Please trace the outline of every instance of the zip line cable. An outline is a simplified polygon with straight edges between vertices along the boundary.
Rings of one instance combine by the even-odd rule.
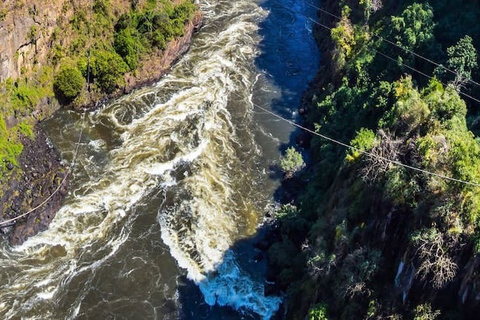
[[[2,221],[0,221],[0,228],[6,227],[7,224],[12,223],[14,224],[17,220],[27,216],[40,208],[49,202],[60,190],[65,183],[66,183],[67,179],[72,172],[75,167],[80,145],[82,139],[85,126],[86,111],[84,109],[82,116],[81,128],[78,140],[75,148],[71,166],[67,170],[63,178],[60,183],[54,191],[43,201],[39,204],[33,208],[24,213],[13,218]],[[88,94],[91,98],[90,91],[90,47],[87,52],[87,78]],[[90,34],[92,13],[93,9],[91,4],[90,9],[90,21],[89,32]]]
[[[450,177],[412,166],[365,151],[359,149],[330,137],[307,128],[283,117],[267,109],[252,102],[253,106],[293,126],[331,142],[349,149],[354,150],[362,154],[412,170],[443,179],[471,186],[480,187],[480,184]],[[86,112],[84,111],[82,117],[82,122],[81,129],[74,153],[72,164],[68,169],[64,177],[53,193],[42,202],[28,211],[14,218],[6,220],[0,222],[0,226],[13,222],[26,216],[39,209],[53,198],[60,190],[75,167],[80,145],[85,126],[85,118]],[[414,52],[378,35],[372,34],[377,38],[414,55],[447,71],[452,73],[457,76],[461,76],[456,72],[451,70],[436,62]],[[409,69],[433,80],[433,77],[426,74],[375,49],[372,50],[392,61],[399,63]],[[90,48],[87,53],[87,83],[89,95],[90,95]],[[311,18],[306,16],[299,12],[293,11],[302,15],[314,23],[322,27],[331,31],[333,29]],[[307,2],[307,4],[315,8],[320,11],[338,19],[342,18],[312,4]],[[459,90],[459,93],[479,103],[479,100]],[[480,84],[470,79],[467,81],[479,86]],[[283,8],[294,11],[285,7]],[[92,13],[92,6],[90,10]],[[440,81],[444,86],[444,83]]]
[[[350,145],[312,130],[300,125],[277,114],[263,107],[251,102],[253,106],[293,126],[331,142],[374,158],[394,164],[408,169],[447,180],[471,186],[480,187],[480,183],[471,182],[447,176],[405,164],[396,160],[390,159],[361,150]],[[407,68],[420,74],[430,79],[434,78],[427,74],[393,58],[373,48],[375,52],[394,62],[399,63]],[[331,31],[333,29],[299,12],[283,6],[283,8],[301,15],[318,25]],[[459,93],[479,103],[479,100],[469,95],[459,91]],[[312,5],[310,5],[334,17],[339,18],[339,17],[326,11]],[[440,81],[444,86],[448,85]]]
[[[399,161],[390,159],[365,151],[361,150],[346,143],[342,142],[330,137],[305,127],[283,117],[263,107],[251,102],[253,106],[287,123],[304,131],[312,134],[322,138],[326,140],[344,147],[348,149],[354,150],[362,154],[406,168],[412,170],[443,179],[455,182],[473,186],[480,187],[480,184],[451,177],[436,173],[416,167],[409,165],[403,163]]]
[[[459,73],[446,67],[445,66],[434,61],[413,51],[398,44],[390,40],[380,36],[374,33],[371,34],[378,39],[396,47],[413,55],[417,57],[449,72],[453,74],[458,77],[461,77]],[[341,17],[330,12],[322,8],[316,6],[306,1],[306,4],[326,14],[339,20],[341,20]],[[477,82],[471,79],[469,79],[466,81],[480,87],[480,83]]]
[[[428,75],[410,66],[391,57],[375,49],[373,49],[375,52],[394,62],[395,62],[399,63],[405,67],[422,75],[430,79],[434,79],[434,77]],[[480,104],[480,100],[474,97],[459,90],[458,93]],[[438,81],[445,86],[447,86],[448,85],[441,81],[437,80]]]
[[[75,166],[75,162],[77,157],[81,140],[83,135],[84,127],[85,116],[85,112],[83,113],[82,128],[76,146],[73,159],[72,164],[68,169],[65,175],[57,187],[49,197],[48,197],[42,202],[33,208],[26,212],[13,218],[6,220],[0,222],[0,227],[5,224],[11,223],[28,215],[40,208],[48,202],[58,193],[72,171]]]
[[[348,144],[339,141],[324,135],[302,126],[290,120],[284,118],[277,114],[266,109],[262,107],[252,103],[256,107],[288,123],[293,126],[310,133],[318,136],[324,139],[350,149],[355,150],[363,154],[385,161],[416,171],[424,173],[429,175],[438,177],[443,179],[460,183],[473,186],[480,187],[480,184],[450,177],[432,172],[419,168],[404,164],[398,161],[382,157],[382,156],[375,155],[365,151],[360,150]],[[399,62],[404,66],[418,73],[431,79],[434,78],[404,63]],[[314,23],[319,25],[331,31],[331,28],[311,18],[303,15]],[[393,58],[386,55],[375,49],[372,50],[387,58],[393,61],[398,63],[399,61]],[[470,98],[480,103],[480,100],[470,96],[460,91],[460,95],[461,94]],[[299,11],[295,13],[301,14]],[[286,9],[291,10],[291,9],[285,7]],[[441,82],[445,86],[447,85]]]

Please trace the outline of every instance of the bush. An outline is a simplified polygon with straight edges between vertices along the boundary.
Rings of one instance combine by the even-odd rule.
[[[285,156],[281,159],[280,164],[281,169],[286,173],[294,173],[300,170],[304,167],[305,163],[304,162],[301,154],[297,151],[296,151],[294,147],[289,147],[286,151],[286,152]]]
[[[357,133],[356,137],[349,143],[354,149],[350,150],[349,154],[347,154],[347,160],[352,161],[360,157],[361,153],[370,150],[374,146],[376,142],[376,138],[375,134],[371,129],[361,128]]]
[[[316,304],[313,306],[311,308],[308,313],[308,319],[311,320],[328,320],[327,311],[327,305],[323,303],[321,304]]]
[[[139,54],[143,52],[144,49],[137,35],[136,34],[136,29],[126,28],[115,34],[114,41],[114,47],[116,52],[122,57],[129,68],[129,70],[133,70],[137,67],[137,63],[139,58]]]
[[[176,6],[175,5],[174,11],[170,18],[173,19],[177,19],[181,21],[184,23],[188,21],[193,15],[195,12],[197,8],[195,4],[193,2],[189,1],[184,1],[184,2]]]
[[[94,53],[94,64],[92,69],[92,73],[96,80],[98,85],[101,89],[107,93],[112,93],[119,84],[120,86],[123,82],[123,75],[128,71],[128,67],[121,57],[116,52],[108,51],[98,51]]]
[[[2,178],[7,169],[8,164],[14,165],[18,165],[17,159],[23,149],[23,145],[14,139],[10,137],[9,131],[7,130],[6,125],[4,118],[0,114],[0,179]]]
[[[83,86],[85,81],[80,70],[78,68],[70,66],[62,66],[57,74],[54,78],[54,89],[56,94],[59,99],[64,101],[69,102],[76,98],[80,92]]]

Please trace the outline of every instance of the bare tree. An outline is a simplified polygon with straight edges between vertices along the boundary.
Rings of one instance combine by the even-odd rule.
[[[417,272],[417,276],[424,280],[430,275],[432,276],[432,283],[434,288],[441,288],[455,277],[458,268],[456,264],[448,254],[448,247],[443,235],[435,228],[431,228],[424,231],[414,237],[414,241],[418,247],[417,246],[416,255],[420,261],[420,265]]]
[[[365,164],[360,171],[361,178],[368,183],[373,183],[390,169],[392,165],[392,161],[398,161],[400,155],[402,150],[402,140],[396,139],[390,134],[381,130],[376,133],[380,140],[365,156]]]

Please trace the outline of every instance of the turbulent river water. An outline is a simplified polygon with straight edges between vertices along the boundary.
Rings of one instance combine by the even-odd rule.
[[[196,36],[191,49],[162,81],[107,104],[83,117],[78,113],[62,111],[43,125],[54,145],[58,147],[67,163],[71,163],[80,132],[84,128],[69,195],[48,230],[30,239],[21,246],[12,248],[3,243],[0,254],[0,317],[31,319],[268,319],[275,313],[282,297],[264,296],[263,265],[253,259],[256,250],[245,240],[254,236],[279,184],[272,167],[279,159],[282,145],[290,141],[291,127],[254,108],[255,103],[293,119],[303,90],[317,68],[318,54],[311,33],[311,22],[306,16],[315,18],[315,11],[303,0],[250,1],[213,0],[200,3],[205,15],[205,25]]]

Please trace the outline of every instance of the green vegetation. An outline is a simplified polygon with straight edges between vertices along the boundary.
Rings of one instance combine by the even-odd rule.
[[[113,92],[117,86],[123,85],[123,76],[128,68],[126,64],[118,54],[112,51],[96,51],[92,54],[94,58],[92,64],[92,77],[98,81],[98,85],[103,92],[109,93]]]
[[[471,37],[467,35],[459,40],[457,44],[447,49],[448,60],[446,62],[447,67],[454,71],[456,73],[454,81],[454,85],[458,88],[463,85],[471,79],[471,75],[472,71],[478,67],[477,58],[478,60],[477,53],[473,45]]]
[[[3,22],[5,19],[8,13],[8,10],[6,8],[2,8],[4,9],[0,10],[0,22]]]
[[[331,32],[320,30],[319,38],[324,49],[325,69],[308,106],[305,120],[312,129],[343,142],[349,142],[354,149],[347,150],[317,136],[313,137],[309,149],[311,164],[297,174],[309,183],[303,193],[288,207],[282,207],[277,216],[280,240],[271,247],[269,253],[271,268],[276,275],[279,287],[287,291],[289,297],[287,319],[322,319],[326,317],[347,319],[380,318],[408,319],[465,318],[475,314],[478,276],[472,269],[480,251],[480,187],[441,178],[445,176],[480,184],[480,140],[476,135],[480,116],[478,103],[459,94],[459,90],[480,98],[480,89],[468,81],[478,78],[478,56],[480,28],[473,22],[480,13],[480,8],[467,1],[405,1],[400,3],[389,1],[326,1],[325,8],[334,8],[341,19],[321,21],[333,27]],[[286,172],[295,166],[293,148],[283,161]],[[419,54],[431,58],[455,73],[421,59]],[[433,175],[403,167],[385,159],[432,172]],[[429,78],[411,70],[407,65],[436,77]],[[376,35],[392,40],[398,47],[380,40]],[[328,44],[324,39],[330,36]]]
[[[54,82],[54,89],[59,97],[64,101],[72,101],[79,94],[83,87],[85,81],[82,74],[78,68],[64,65],[60,67],[59,72],[55,75]]]
[[[328,320],[327,313],[327,306],[324,304],[317,304],[313,306],[312,307],[308,313],[308,319],[311,320]]]
[[[18,165],[17,159],[23,149],[23,145],[21,143],[9,141],[10,135],[6,127],[4,119],[0,117],[0,157],[2,160],[0,163],[0,178],[7,170],[9,165]]]
[[[287,148],[285,156],[281,159],[280,164],[281,169],[286,173],[288,174],[292,174],[302,169],[305,165],[301,154],[297,151],[296,151],[294,147],[290,147],[288,148]]]
[[[195,3],[189,1],[185,1],[174,7],[169,2],[165,2],[161,11],[155,6],[148,7],[144,10],[139,11],[137,10],[123,14],[118,20],[115,26],[114,45],[115,51],[124,59],[130,70],[135,69],[141,55],[150,52],[155,49],[165,49],[167,42],[184,34],[184,24],[191,19],[196,9]]]

